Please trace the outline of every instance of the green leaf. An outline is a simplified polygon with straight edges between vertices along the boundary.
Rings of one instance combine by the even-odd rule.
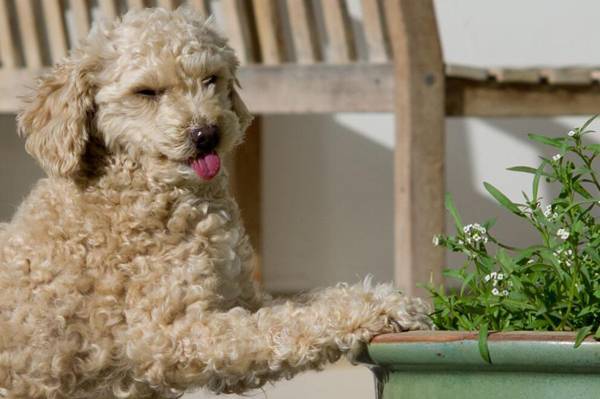
[[[590,118],[586,121],[582,127],[580,127],[579,131],[582,132],[586,130],[587,128],[600,114],[596,114]]]
[[[478,345],[480,354],[485,361],[490,364],[492,363],[490,356],[488,344],[488,328],[487,324],[481,324],[480,327]]]
[[[516,204],[515,204],[507,197],[495,187],[489,183],[484,182],[484,186],[489,193],[502,205],[510,211],[515,214],[519,216],[524,216],[520,210]]]
[[[562,138],[551,138],[544,136],[533,134],[528,134],[528,136],[531,140],[557,148],[561,148],[564,140],[566,139]]]
[[[543,169],[545,165],[546,164],[543,164],[536,170],[533,182],[532,195],[533,199],[532,199],[535,203],[538,199],[539,185],[541,176],[543,173]]]
[[[595,335],[594,333],[594,337],[596,340],[600,340],[600,325],[596,330]]]
[[[474,278],[476,274],[474,273],[470,273],[464,280],[462,286],[461,284],[460,295],[462,296],[464,295],[465,289],[471,282]]]
[[[537,169],[532,167],[526,166],[513,166],[515,167],[511,167],[507,168],[507,170],[512,171],[526,173],[535,174],[537,173]]]
[[[594,197],[577,182],[573,182],[572,186],[574,190],[578,193],[583,197],[589,200],[593,198]]]
[[[593,328],[592,324],[591,326],[586,326],[580,329],[577,334],[576,336],[575,343],[574,347],[576,348],[580,346],[584,339],[590,335]]]
[[[584,148],[591,151],[595,154],[600,154],[600,144],[589,144],[584,147]]]
[[[457,210],[456,209],[453,199],[450,193],[446,194],[445,202],[445,206],[446,208],[453,218],[458,229],[462,231],[463,227],[463,225]]]

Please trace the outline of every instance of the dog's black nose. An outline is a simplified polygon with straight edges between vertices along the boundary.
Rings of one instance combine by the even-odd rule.
[[[191,138],[198,152],[202,154],[206,154],[212,152],[216,148],[219,143],[220,135],[220,131],[218,125],[202,125],[204,126],[194,127],[190,129]]]

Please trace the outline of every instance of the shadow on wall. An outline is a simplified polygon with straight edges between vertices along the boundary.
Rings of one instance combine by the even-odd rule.
[[[16,135],[16,123],[14,115],[0,115],[0,188],[0,221],[7,221],[11,218],[18,206],[37,180],[45,175],[33,159],[24,151],[24,142]]]
[[[393,275],[393,117],[385,114],[340,114],[312,116],[272,116],[265,118],[263,179],[264,189],[263,215],[265,219],[263,234],[264,256],[263,272],[266,288],[280,292],[304,290],[341,281],[354,281],[370,273],[379,281],[391,280]],[[504,211],[484,190],[482,181],[490,181],[514,200],[520,200],[521,190],[530,191],[531,176],[507,171],[507,167],[518,165],[537,165],[539,155],[552,156],[552,150],[527,140],[527,132],[559,136],[583,122],[585,118],[546,119],[449,119],[447,123],[446,172],[447,190],[452,192],[465,223],[480,222],[497,216],[498,221],[493,233],[505,242],[519,246],[531,243],[536,239],[535,233],[523,222]],[[447,265],[459,267],[464,259],[459,255],[449,254]],[[542,188],[543,195],[548,196],[548,188]],[[448,231],[454,228],[448,218]]]
[[[447,165],[446,180],[447,190],[451,192],[464,223],[482,222],[492,218],[497,218],[497,222],[491,233],[503,242],[513,246],[521,247],[533,244],[539,240],[538,234],[528,223],[504,210],[484,189],[482,181],[488,181],[497,187],[517,203],[523,199],[521,191],[531,195],[532,175],[507,171],[508,167],[521,165],[538,167],[540,161],[538,156],[549,158],[556,153],[556,149],[533,142],[526,137],[528,133],[540,134],[556,137],[564,137],[569,130],[582,124],[586,118],[548,119],[451,119],[447,124]],[[548,184],[542,181],[540,187],[540,193],[544,205],[557,194],[556,184]],[[457,254],[449,254],[447,263],[451,266],[460,266],[465,257]],[[454,225],[449,215],[447,221],[447,232],[454,233]],[[600,142],[597,135],[594,141]]]
[[[263,248],[264,258],[263,273],[267,289],[279,292],[305,290],[342,281],[356,282],[370,272],[379,281],[392,280],[393,225],[390,219],[393,202],[393,172],[390,166],[393,161],[392,151],[338,123],[332,115],[324,116],[271,116],[264,119],[263,202]]]

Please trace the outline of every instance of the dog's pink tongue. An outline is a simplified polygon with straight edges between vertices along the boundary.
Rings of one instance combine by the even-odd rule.
[[[197,175],[204,180],[209,180],[216,176],[220,169],[220,160],[219,156],[215,153],[211,153],[198,158],[191,163],[191,166]]]

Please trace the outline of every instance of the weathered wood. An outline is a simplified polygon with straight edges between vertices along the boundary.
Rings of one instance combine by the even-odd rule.
[[[356,59],[356,53],[347,8],[344,0],[328,0],[321,2],[323,13],[325,28],[327,35],[330,59],[331,63],[348,63]]]
[[[102,13],[104,17],[110,20],[116,18],[118,14],[118,10],[116,5],[115,0],[98,0],[99,5]]]
[[[42,4],[47,27],[48,39],[53,63],[60,61],[67,53],[67,38],[66,31],[63,19],[63,10],[60,0],[44,0]]]
[[[487,69],[468,66],[452,64],[446,64],[445,67],[445,72],[447,76],[469,79],[481,81],[487,80],[489,76]]]
[[[588,68],[541,68],[541,74],[549,83],[559,85],[589,85],[592,81],[592,69]]]
[[[388,20],[396,22],[389,25],[394,60],[396,141],[395,148],[395,274],[397,286],[408,295],[425,294],[425,290],[416,288],[416,283],[441,282],[441,270],[444,266],[444,251],[431,245],[433,236],[444,232],[445,218],[443,203],[444,193],[444,134],[445,126],[444,103],[444,65],[432,0],[385,0],[385,7]]]
[[[372,62],[384,62],[389,60],[388,46],[388,42],[385,29],[380,0],[362,0],[363,23],[368,52],[368,59]]]
[[[18,54],[16,46],[16,42],[11,29],[11,20],[8,5],[8,0],[0,0],[0,59],[2,64],[2,68],[6,69],[10,68],[14,68],[18,66]]]
[[[394,84],[393,65],[385,64],[312,65],[246,66],[241,68],[239,76],[243,87],[243,95],[252,111],[257,114],[284,113],[376,112],[394,112]],[[597,113],[600,102],[600,89],[597,85],[581,86],[565,86],[497,83],[488,81],[482,82],[448,77],[446,87],[446,111],[449,116],[486,116],[495,117],[514,116],[588,115]],[[25,89],[32,86],[34,77],[43,71],[17,70],[0,70],[0,112],[13,113],[18,109],[19,101],[17,97],[23,94]]]
[[[86,38],[90,29],[90,16],[88,6],[86,0],[70,0],[70,5],[72,9],[75,28],[76,43]]]
[[[541,76],[539,68],[489,68],[489,75],[493,77],[497,81],[503,83],[526,83],[535,84],[541,82]]]
[[[450,116],[474,116],[507,117],[573,115],[588,115],[598,113],[600,101],[600,87],[595,85],[581,86],[564,86],[545,84],[532,85],[527,83],[513,84],[490,82],[477,82],[461,79],[449,78],[447,82],[447,90],[446,113]]]
[[[146,7],[145,1],[143,0],[127,0],[127,5],[128,9],[141,9]]]
[[[161,7],[162,7],[168,10],[173,10],[177,7],[178,3],[176,0],[158,0],[158,6]]]
[[[318,113],[341,112],[390,112],[393,108],[393,83],[392,64],[362,64],[330,65],[326,64],[300,65],[285,64],[280,66],[247,66],[240,70],[239,77],[247,103],[253,113]]]
[[[278,16],[276,0],[253,0],[254,9],[254,13],[258,35],[258,39],[260,48],[261,62],[267,65],[279,64],[283,62],[284,58],[284,53],[282,43],[282,35],[280,27],[280,19]]]
[[[261,277],[260,270],[260,261],[262,252],[261,243],[261,194],[262,190],[261,167],[261,117],[256,117],[251,125],[246,132],[246,137],[243,143],[236,149],[230,173],[230,184],[232,192],[239,206],[245,228],[250,238],[253,247],[255,251],[255,278],[260,281]]]
[[[205,19],[209,17],[210,13],[209,0],[190,0],[189,2],[192,7],[198,12],[199,12],[202,18]]]
[[[255,62],[256,60],[252,37],[252,33],[249,25],[250,23],[245,2],[242,0],[222,0],[223,12],[226,20],[225,23],[231,46],[235,50],[242,65]]]
[[[21,35],[21,42],[24,48],[25,62],[27,68],[35,69],[41,67],[43,62],[42,59],[41,48],[36,26],[32,0],[21,0],[16,2],[15,2],[19,27]]]
[[[287,4],[290,26],[296,61],[301,64],[312,64],[321,59],[319,51],[318,42],[316,32],[316,25],[310,0],[287,0]]]

